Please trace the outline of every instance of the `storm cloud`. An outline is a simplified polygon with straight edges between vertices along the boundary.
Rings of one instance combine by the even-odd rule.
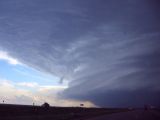
[[[0,50],[6,52],[21,62],[40,71],[61,77],[60,82],[66,79],[69,83],[69,88],[64,91],[60,96],[67,99],[84,100],[90,101],[100,106],[128,106],[132,105],[137,106],[147,104],[160,105],[160,95],[159,97],[160,89],[159,87],[160,83],[160,26],[160,2],[157,0],[100,0],[53,0],[20,0],[11,1],[13,0],[0,0]]]

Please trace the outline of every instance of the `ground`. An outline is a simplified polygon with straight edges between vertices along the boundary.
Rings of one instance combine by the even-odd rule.
[[[14,105],[0,104],[0,120],[160,120],[160,113],[159,109],[138,109],[118,108],[93,108],[75,107],[63,107],[43,106],[39,106],[19,105]]]
[[[160,112],[155,110],[135,110],[133,111],[119,113],[115,113],[110,115],[104,115],[102,116],[89,119],[86,120],[160,120]]]

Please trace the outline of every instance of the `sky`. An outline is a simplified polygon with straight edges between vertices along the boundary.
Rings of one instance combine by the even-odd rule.
[[[41,104],[46,101],[55,106],[77,106],[82,102],[87,106],[110,107],[142,106],[148,104],[156,106],[160,106],[160,38],[160,4],[159,0],[85,0],[13,0],[0,0],[0,89],[2,89],[0,96],[1,102],[4,98],[7,103],[26,104],[30,104],[34,103]]]

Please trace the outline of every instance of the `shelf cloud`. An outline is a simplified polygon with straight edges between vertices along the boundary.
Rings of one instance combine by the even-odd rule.
[[[159,87],[160,83],[160,21],[160,8],[158,0],[106,0],[67,0],[69,1],[61,0],[44,0],[21,0],[9,1],[0,1],[0,50],[6,52],[24,64],[46,73],[60,77],[61,84],[65,80],[69,82],[69,87],[62,92],[59,96],[64,99],[69,99],[90,101],[99,106],[128,106],[132,105],[136,106],[147,104],[160,105],[159,100],[160,102],[160,91]]]

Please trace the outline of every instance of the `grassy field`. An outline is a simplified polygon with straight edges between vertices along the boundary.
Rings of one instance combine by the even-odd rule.
[[[114,108],[110,109],[108,108],[91,108],[73,107],[51,107],[47,108],[39,106],[20,105],[14,105],[4,104],[0,104],[0,120],[81,120],[88,118],[105,114],[112,114],[112,113],[128,111],[128,109],[120,109]]]

